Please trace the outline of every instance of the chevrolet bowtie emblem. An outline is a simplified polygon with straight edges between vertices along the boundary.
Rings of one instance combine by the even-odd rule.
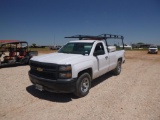
[[[43,69],[38,67],[37,70],[37,71],[42,72],[43,70]]]

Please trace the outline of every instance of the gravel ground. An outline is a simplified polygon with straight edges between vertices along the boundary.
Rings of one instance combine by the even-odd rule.
[[[29,66],[23,66],[0,68],[0,78],[1,82],[0,87],[0,120],[60,120],[120,120],[160,120],[160,54],[147,54],[146,51],[126,51],[126,61],[123,65],[122,71],[120,75],[114,77],[110,72],[97,79],[92,82],[92,87],[89,94],[86,97],[80,98],[75,97],[73,94],[59,94],[47,92],[41,92],[34,89],[34,87],[29,80],[28,75]]]

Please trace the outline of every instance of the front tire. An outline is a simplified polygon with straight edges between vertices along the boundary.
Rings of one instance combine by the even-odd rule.
[[[121,73],[121,69],[122,61],[120,60],[118,60],[116,68],[113,70],[113,74],[115,75],[119,75]]]
[[[84,73],[80,75],[77,81],[76,86],[76,92],[75,90],[74,94],[79,97],[83,97],[87,95],[89,92],[89,90],[91,86],[91,77],[89,73]]]

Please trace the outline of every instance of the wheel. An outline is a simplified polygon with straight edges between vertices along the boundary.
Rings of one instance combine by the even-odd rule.
[[[76,92],[75,90],[74,94],[79,97],[83,97],[87,95],[89,92],[89,90],[91,86],[91,77],[89,73],[82,73],[84,74],[80,75],[77,81],[76,86]]]
[[[116,68],[113,70],[114,75],[119,75],[121,72],[121,67],[122,61],[120,60],[118,60]]]

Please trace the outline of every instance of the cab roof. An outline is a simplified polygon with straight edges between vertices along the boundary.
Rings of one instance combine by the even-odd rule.
[[[75,43],[76,42],[81,43],[86,42],[84,43],[88,42],[86,43],[92,43],[96,41],[96,40],[89,39],[87,40],[76,40],[78,39],[71,41],[68,42],[74,42]]]

